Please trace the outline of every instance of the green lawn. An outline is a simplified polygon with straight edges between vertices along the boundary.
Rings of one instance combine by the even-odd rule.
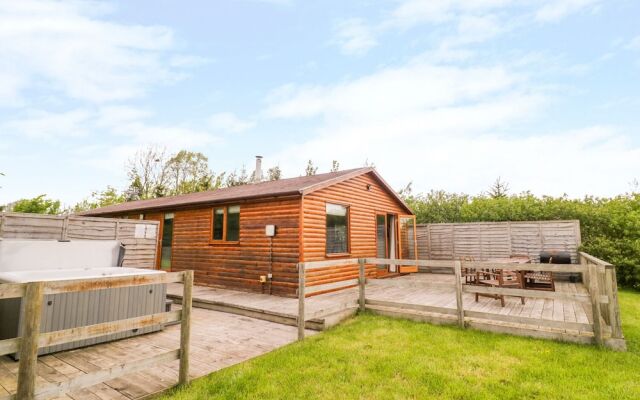
[[[629,352],[619,353],[590,346],[561,343],[397,320],[365,314],[357,317],[329,331],[195,381],[190,386],[170,392],[162,399],[296,399],[300,398],[319,399],[420,399],[424,398],[467,399],[640,399],[640,293],[621,291],[620,296],[624,330]]]

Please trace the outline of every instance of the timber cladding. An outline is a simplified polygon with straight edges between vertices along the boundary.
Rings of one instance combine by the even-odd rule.
[[[148,268],[154,268],[156,256],[156,243],[158,235],[158,223],[151,221],[75,216],[71,215],[61,216],[19,213],[0,213],[0,238],[66,240],[120,240],[126,248],[123,266],[127,267]]]
[[[303,215],[302,258],[305,262],[333,259],[325,254],[326,238],[326,203],[333,203],[349,206],[349,253],[343,258],[363,258],[376,256],[376,214],[406,214],[410,212],[370,174],[364,174],[311,193],[303,197],[302,202]],[[330,267],[307,273],[306,280],[310,286],[358,278],[358,265],[341,267]],[[375,275],[375,265],[367,265],[367,275]]]
[[[539,262],[539,255],[541,251],[565,251],[570,252],[573,264],[578,262],[578,249],[581,243],[580,224],[578,220],[563,221],[552,221],[496,222],[468,223],[432,224],[418,224],[417,231],[419,259],[449,260],[470,255],[478,260],[485,260],[491,258],[507,258],[513,255],[527,255],[535,262]]]
[[[212,206],[195,209],[175,211],[174,218],[172,257],[172,271],[194,269],[196,283],[203,285],[237,288],[281,295],[295,296],[297,285],[297,272],[296,265],[299,259],[299,240],[300,197],[262,201],[231,203],[229,205],[240,204],[240,233],[238,242],[228,243],[212,243]],[[272,238],[265,236],[265,225],[276,225],[276,235]],[[260,276],[266,275],[270,272],[274,275],[271,283],[260,283]]]
[[[376,256],[376,214],[411,215],[411,211],[372,168],[356,169],[221,189],[209,192],[132,202],[90,211],[92,215],[141,217],[159,222],[159,238],[163,237],[166,214],[173,214],[171,244],[165,243],[165,255],[171,254],[171,271],[194,270],[195,284],[260,292],[285,296],[296,296],[298,289],[297,262]],[[327,203],[348,206],[348,251],[339,255],[326,255]],[[358,278],[358,266],[354,265],[345,267],[329,267],[310,272],[307,281],[310,286]],[[239,234],[237,240],[227,241],[230,207],[239,206]],[[213,214],[215,208],[222,208],[224,213],[222,217],[224,236],[213,238]],[[160,258],[162,242],[160,238],[156,244],[156,266],[161,265]],[[275,236],[266,236],[265,225],[275,225]],[[370,275],[376,272],[375,266],[371,265],[366,268]]]

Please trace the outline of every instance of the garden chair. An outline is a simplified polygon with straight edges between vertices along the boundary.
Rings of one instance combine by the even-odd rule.
[[[464,284],[471,285],[475,284],[477,282],[476,279],[477,277],[475,268],[464,267],[464,262],[474,262],[475,260],[473,256],[465,256],[460,258],[460,262],[461,260],[463,266],[461,270],[461,275],[464,280]]]
[[[485,286],[494,287],[519,288],[520,290],[523,286],[519,274],[513,271],[498,269],[493,270],[487,269],[476,272],[476,284]],[[475,301],[479,302],[479,296],[485,296],[501,300],[501,306],[504,307],[505,305],[504,295],[493,294],[475,293]],[[521,303],[525,305],[525,299],[521,296],[516,296],[521,298]]]

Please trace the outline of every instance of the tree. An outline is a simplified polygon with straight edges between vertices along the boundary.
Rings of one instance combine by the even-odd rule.
[[[199,152],[192,152],[185,150],[181,150],[167,161],[166,166],[168,181],[167,193],[174,195],[204,191],[220,187],[222,183],[222,176],[219,180],[209,168],[208,159],[205,155]]]
[[[10,205],[9,206],[10,211],[26,213],[49,214],[55,215],[62,213],[60,200],[47,199],[45,194],[43,194],[30,199],[21,199]]]
[[[333,160],[332,162],[332,166],[330,172],[338,172],[340,167],[340,165],[338,161],[337,160]]]
[[[281,178],[281,170],[279,166],[275,166],[273,167],[268,169],[267,172],[268,179],[269,181],[273,181],[280,180]]]
[[[507,197],[509,189],[509,184],[501,180],[501,177],[498,177],[494,183],[491,186],[488,191],[489,197],[494,198],[503,198]]]
[[[227,175],[225,182],[225,187],[231,187],[245,185],[251,183],[245,167],[244,164],[239,174],[236,170]]]
[[[364,167],[366,167],[375,168],[375,164],[373,162],[369,161],[369,159],[367,158],[364,163]]]
[[[0,212],[4,211],[5,207],[4,205],[0,205]],[[0,176],[5,176],[5,174],[1,172],[0,171]],[[0,186],[1,189],[3,187],[1,186]]]
[[[312,160],[308,160],[308,162],[305,171],[305,175],[307,176],[311,176],[316,175],[318,168],[314,166]]]
[[[85,199],[81,202],[76,204],[73,208],[74,213],[107,206],[122,203],[128,200],[125,193],[121,193],[115,188],[111,186],[107,186],[106,190],[92,192],[90,199]]]
[[[0,212],[4,211],[5,207],[6,206],[0,205]],[[0,176],[5,176],[5,174],[1,172],[0,171]],[[0,186],[0,190],[2,187],[3,186]]]
[[[168,182],[169,176],[167,168],[167,162],[166,149],[153,146],[137,151],[134,157],[128,160],[127,167],[127,173],[130,183],[127,192],[127,200],[133,200],[146,199],[164,196],[168,194]]]
[[[409,182],[406,186],[398,191],[398,195],[404,200],[410,199],[413,197],[412,194],[413,190],[412,186],[413,182]]]
[[[640,183],[637,178],[634,178],[630,183],[632,193],[640,193]]]

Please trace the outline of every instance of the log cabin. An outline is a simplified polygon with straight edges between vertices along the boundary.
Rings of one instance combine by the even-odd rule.
[[[170,271],[194,270],[196,284],[230,289],[254,291],[283,296],[295,296],[298,284],[297,262],[366,257],[417,259],[415,216],[407,205],[373,168],[354,169],[257,183],[177,196],[127,202],[87,211],[83,215],[154,220],[160,223],[156,268]],[[357,277],[357,269],[349,267],[325,268],[307,279],[308,285],[336,282]],[[379,277],[415,271],[414,267],[405,267],[368,265],[367,276]]]

